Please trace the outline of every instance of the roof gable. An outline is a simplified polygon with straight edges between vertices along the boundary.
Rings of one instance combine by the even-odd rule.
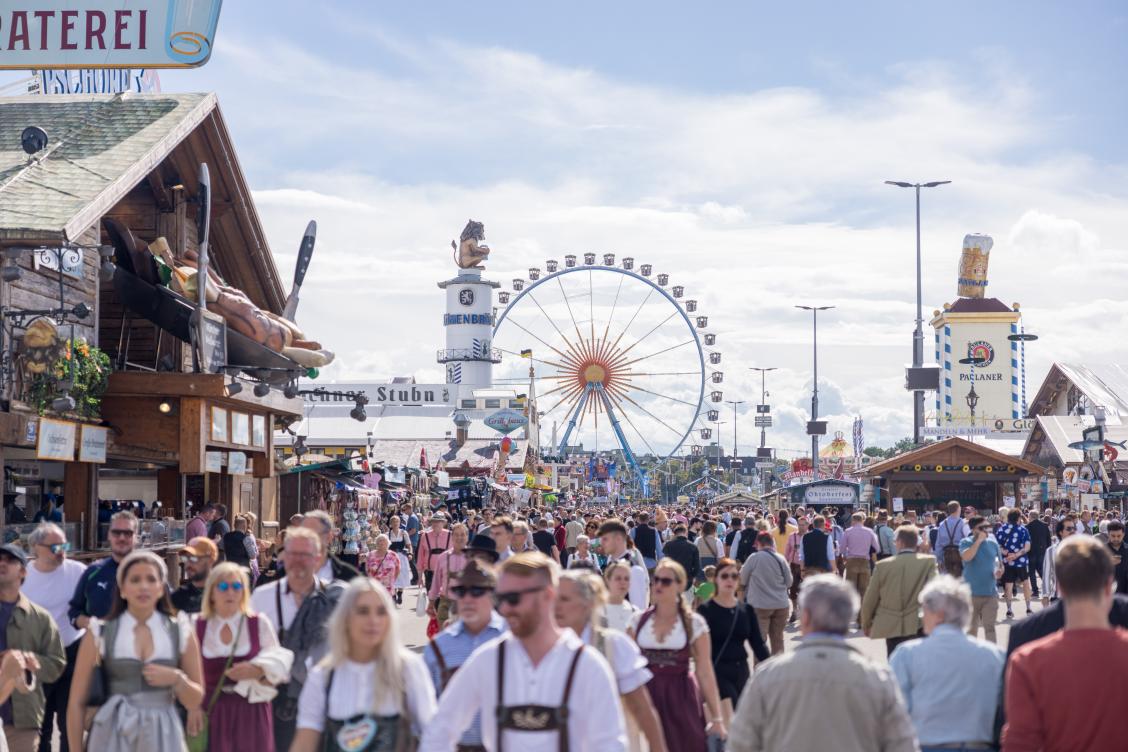
[[[958,437],[950,437],[943,440],[929,443],[919,448],[901,454],[878,463],[871,464],[862,471],[862,475],[869,477],[893,470],[905,464],[929,465],[929,458],[938,456],[957,448],[979,455],[992,462],[1016,467],[1028,473],[1040,475],[1044,473],[1044,469],[1037,465]]]

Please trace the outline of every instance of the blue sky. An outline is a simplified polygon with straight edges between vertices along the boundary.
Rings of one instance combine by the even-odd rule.
[[[954,181],[924,198],[925,314],[954,298],[960,242],[968,231],[994,235],[990,290],[1006,302],[1022,301],[1028,328],[1043,337],[1030,351],[1030,383],[1036,386],[1053,360],[1125,361],[1128,313],[1122,287],[1128,276],[1128,160],[1125,142],[1128,9],[1122,2],[776,3],[749,2],[389,3],[225,2],[214,57],[203,69],[161,74],[165,91],[216,90],[285,279],[306,220],[317,217],[321,231],[298,318],[341,354],[328,378],[383,378],[413,372],[421,382],[442,380],[433,351],[442,346],[441,295],[433,283],[450,275],[449,243],[469,217],[484,221],[493,248],[488,274],[505,281],[566,252],[609,251],[649,260],[700,298],[725,357],[725,399],[759,396],[759,381],[746,367],[773,364],[778,446],[802,447],[810,383],[808,322],[792,304],[815,301],[839,306],[820,326],[820,386],[833,433],[861,413],[870,443],[888,444],[911,432],[910,400],[901,387],[913,320],[912,195],[883,185],[885,179]]]

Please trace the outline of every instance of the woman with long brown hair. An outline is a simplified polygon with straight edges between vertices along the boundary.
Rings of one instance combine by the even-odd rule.
[[[647,686],[662,723],[665,737],[673,747],[688,752],[705,752],[708,733],[722,738],[726,735],[718,689],[713,669],[709,628],[703,616],[691,611],[682,595],[686,588],[687,576],[683,567],[673,559],[663,558],[657,563],[652,579],[651,605],[648,610],[634,617],[628,631],[635,639],[648,663],[648,668],[654,676]],[[709,708],[708,722],[702,711],[703,702]]]
[[[117,570],[115,599],[106,620],[93,619],[80,647],[73,676],[67,718],[70,744],[82,749],[85,713],[94,671],[100,670],[104,678],[105,700],[95,715],[85,747],[98,752],[125,752],[182,751],[187,750],[183,728],[175,706],[177,702],[190,711],[199,706],[203,695],[202,670],[198,643],[186,616],[175,614],[166,590],[167,569],[163,560],[149,551],[136,551],[123,559]]]

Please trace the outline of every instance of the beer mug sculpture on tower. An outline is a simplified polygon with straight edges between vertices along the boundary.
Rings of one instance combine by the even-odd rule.
[[[989,235],[973,234],[967,234],[964,239],[959,269],[958,284],[958,296],[965,298],[983,298],[985,294],[985,289],[988,283],[987,275],[990,251],[993,245],[993,240]]]
[[[222,0],[169,0],[168,12],[166,24],[166,52],[172,60],[188,65],[198,65],[206,62],[212,52],[212,44],[217,26]]]

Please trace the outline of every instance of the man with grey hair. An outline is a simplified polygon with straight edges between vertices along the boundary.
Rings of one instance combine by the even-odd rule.
[[[730,752],[750,752],[762,750],[800,750],[833,749],[884,752],[916,752],[918,748],[913,728],[896,682],[888,668],[870,660],[844,640],[860,604],[856,589],[835,575],[825,574],[808,578],[801,584],[798,607],[802,641],[797,649],[758,664],[735,712],[726,747]]]
[[[899,684],[923,750],[938,748],[976,749],[989,747],[994,737],[994,724],[1005,659],[1005,652],[994,644],[965,634],[971,619],[972,601],[970,586],[950,575],[942,575],[929,582],[920,593],[920,602],[923,608],[923,629],[927,637],[911,640],[898,646],[890,658],[890,666]],[[955,714],[950,711],[958,706],[962,710]]]
[[[319,579],[330,582],[335,581],[347,582],[359,576],[359,571],[353,566],[330,553],[334,530],[334,525],[332,519],[328,513],[322,510],[313,510],[304,514],[301,526],[312,531],[318,535],[321,540],[321,557],[317,573]]]

